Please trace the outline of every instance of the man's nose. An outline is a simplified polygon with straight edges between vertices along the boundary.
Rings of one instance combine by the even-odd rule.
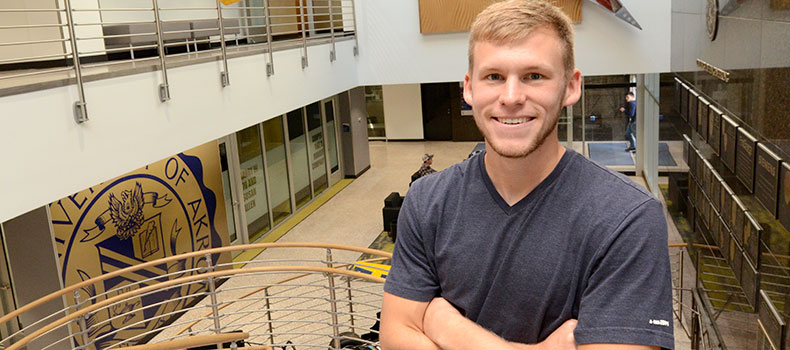
[[[504,86],[504,90],[500,96],[500,103],[504,105],[520,105],[525,103],[526,99],[526,95],[523,84],[516,78],[508,78]]]

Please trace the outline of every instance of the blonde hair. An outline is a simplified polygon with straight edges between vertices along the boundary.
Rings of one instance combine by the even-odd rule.
[[[574,44],[573,40],[574,32],[572,22],[562,10],[547,1],[541,0],[507,0],[492,4],[480,13],[472,24],[469,42],[469,69],[471,73],[473,66],[473,52],[476,42],[489,42],[497,44],[512,44],[525,39],[536,29],[543,28],[553,30],[559,37],[563,50],[564,67],[568,75],[575,68],[574,55]]]

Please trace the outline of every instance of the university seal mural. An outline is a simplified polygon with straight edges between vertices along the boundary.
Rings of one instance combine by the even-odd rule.
[[[50,208],[62,278],[66,287],[103,274],[157,259],[228,244],[228,233],[220,173],[219,159],[216,142],[211,142],[77,193],[50,204]],[[173,320],[184,305],[195,302],[194,298],[180,298],[206,288],[205,284],[194,284],[142,296],[99,313],[90,314],[87,324],[90,329],[88,336],[97,349],[128,340],[129,346],[147,338],[143,334]],[[132,289],[187,275],[186,270],[207,265],[204,257],[159,264],[130,274],[105,280],[100,284],[78,290],[80,300],[96,303]],[[230,256],[212,256],[213,263],[229,261]],[[138,307],[151,305],[143,310]],[[141,311],[129,313],[133,309]]]

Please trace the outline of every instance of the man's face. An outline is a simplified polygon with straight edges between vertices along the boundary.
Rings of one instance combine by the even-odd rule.
[[[635,100],[635,97],[630,95],[626,95],[626,102],[631,102]]]
[[[576,70],[568,77],[565,72],[562,46],[558,37],[552,30],[537,29],[525,39],[519,42],[502,46],[487,42],[477,42],[473,49],[474,65],[469,73],[465,76],[464,89],[464,100],[473,107],[475,122],[492,150],[502,156],[512,158],[525,157],[540,146],[552,134],[556,135],[556,126],[562,107],[576,103],[580,96],[580,72]]]

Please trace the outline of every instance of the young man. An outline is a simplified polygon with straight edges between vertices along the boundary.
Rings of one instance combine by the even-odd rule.
[[[469,70],[465,77],[464,100],[473,107],[475,121],[485,138],[487,151],[415,183],[401,208],[392,268],[386,281],[382,308],[381,343],[384,350],[463,349],[639,349],[673,348],[671,285],[666,225],[661,204],[640,186],[560,145],[556,134],[560,110],[580,98],[580,72],[574,69],[572,27],[567,17],[555,7],[540,1],[510,0],[493,4],[476,18],[470,33]]]
[[[635,96],[632,92],[628,92],[625,96],[626,103],[621,107],[620,106],[620,111],[624,113],[628,118],[628,122],[625,135],[626,139],[629,143],[629,146],[624,150],[627,152],[631,151],[632,152],[636,150],[636,141],[635,137],[636,133],[636,105]]]

